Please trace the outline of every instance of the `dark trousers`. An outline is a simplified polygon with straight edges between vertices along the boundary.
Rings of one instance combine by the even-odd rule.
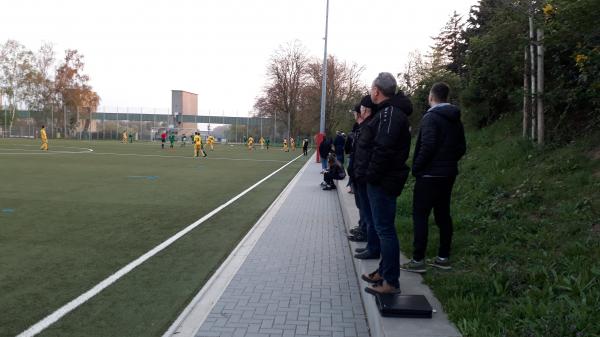
[[[353,157],[354,156],[350,155],[348,157],[348,164],[347,168],[348,174],[348,179],[347,186],[350,186],[354,191],[354,181],[353,176],[354,175],[350,174],[353,166]]]
[[[352,187],[355,192],[353,194],[356,206],[358,208],[359,212],[359,220],[358,224],[361,232],[363,232],[366,236],[367,232],[367,225],[364,219],[364,216],[362,208],[361,209],[360,195],[357,190],[356,184],[352,182]]]
[[[307,147],[303,147],[303,155],[306,156],[307,156]]]
[[[413,201],[413,216],[414,236],[413,247],[414,245],[413,259],[417,261],[423,260],[425,256],[428,240],[428,221],[432,208],[436,224],[439,228],[440,234],[440,243],[438,252],[438,256],[444,258],[449,258],[453,231],[452,219],[450,215],[450,210],[451,194],[456,177],[436,177],[420,178],[418,177],[414,186]]]
[[[369,197],[367,190],[367,184],[355,182],[355,195],[358,195],[359,209],[363,222],[366,226],[367,244],[366,248],[372,253],[379,254],[381,250],[379,237],[376,232],[373,223],[373,217],[371,205]]]
[[[341,164],[343,165],[344,163],[344,155],[345,154],[341,153],[342,154],[336,153],[336,158],[340,163]]]
[[[333,174],[332,174],[329,172],[325,172],[323,176],[324,176],[324,182],[329,185],[333,185]]]
[[[395,287],[399,287],[400,266],[399,245],[395,224],[396,204],[397,197],[386,193],[381,186],[367,184],[367,192],[372,213],[373,225],[380,242],[381,258],[378,271],[379,273],[387,283]]]
[[[329,185],[333,185],[334,184],[334,180],[341,180],[339,176],[334,174],[330,172],[325,172],[323,176],[324,176],[324,182]]]

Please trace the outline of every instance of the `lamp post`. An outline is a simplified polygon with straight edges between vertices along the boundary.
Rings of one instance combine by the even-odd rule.
[[[319,133],[316,137],[316,143],[317,149],[325,137],[325,117],[326,95],[327,73],[327,53],[328,31],[328,22],[329,4],[329,0],[327,0],[326,9],[326,23],[325,27],[324,48],[324,54],[322,70],[322,90],[321,95],[320,118],[320,129]],[[317,150],[317,162],[320,162],[319,152]]]

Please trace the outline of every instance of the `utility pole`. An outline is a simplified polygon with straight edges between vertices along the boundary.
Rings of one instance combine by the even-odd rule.
[[[327,54],[328,32],[328,22],[329,4],[329,0],[327,0],[326,11],[326,23],[325,27],[324,48],[324,54],[322,70],[322,90],[321,94],[320,117],[320,133],[323,134],[325,133],[325,118],[326,96],[327,74]]]
[[[319,134],[316,135],[315,140],[317,149],[323,141],[325,137],[325,119],[326,97],[327,75],[328,73],[327,68],[328,64],[327,59],[328,28],[329,1],[327,0],[326,7],[326,21],[325,26],[324,49],[324,53],[322,71],[322,90],[321,95],[320,118],[320,128]],[[325,160],[325,158],[320,158],[318,150],[316,156],[316,162],[320,162],[320,160]]]
[[[63,100],[63,104],[64,122],[63,139],[66,139],[67,129],[66,105],[64,102],[64,98]]]

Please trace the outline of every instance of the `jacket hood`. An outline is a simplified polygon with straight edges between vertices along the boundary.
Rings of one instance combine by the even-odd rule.
[[[436,106],[428,110],[428,112],[431,112],[441,116],[447,119],[447,120],[455,122],[460,121],[461,116],[461,112],[459,108],[456,106],[449,104],[442,104],[437,106]]]
[[[401,91],[397,91],[399,92],[386,101],[382,103],[378,107],[379,109],[383,108],[388,105],[394,106],[398,108],[404,112],[406,116],[410,116],[413,111],[412,103],[408,97]]]

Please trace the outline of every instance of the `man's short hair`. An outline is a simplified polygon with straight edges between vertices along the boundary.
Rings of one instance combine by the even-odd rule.
[[[447,102],[448,100],[450,90],[449,85],[443,82],[438,82],[433,85],[430,91],[430,92],[435,99],[440,102]]]
[[[393,97],[396,93],[397,87],[397,83],[395,77],[391,73],[387,72],[381,72],[376,78],[373,82],[373,86],[377,87],[381,91],[383,95],[387,97]]]

